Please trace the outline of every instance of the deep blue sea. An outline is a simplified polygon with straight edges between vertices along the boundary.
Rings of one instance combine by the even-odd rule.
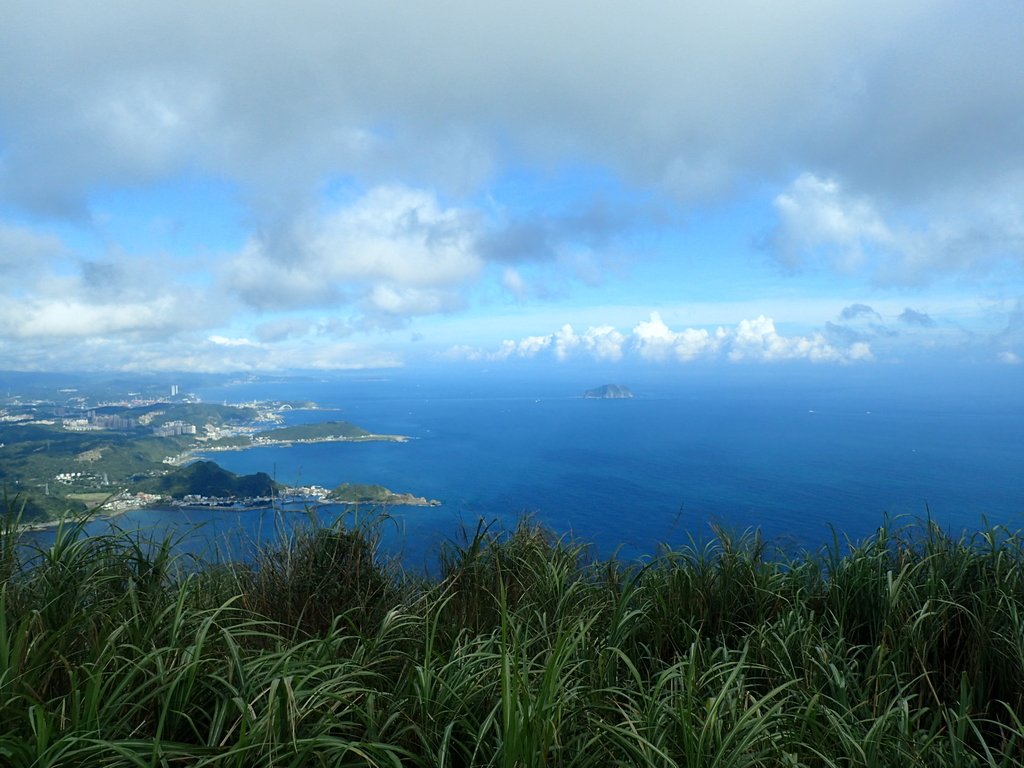
[[[554,531],[591,543],[596,555],[647,556],[662,545],[709,537],[712,523],[733,531],[759,528],[768,539],[789,548],[816,548],[832,540],[833,531],[856,540],[873,532],[889,516],[909,522],[927,514],[953,532],[992,523],[1024,528],[1024,383],[1019,367],[995,367],[963,373],[888,369],[753,366],[733,369],[652,369],[632,371],[495,374],[490,372],[353,374],[323,379],[238,384],[197,391],[207,402],[241,402],[257,399],[316,400],[325,410],[291,412],[290,423],[344,418],[377,433],[400,433],[414,438],[406,443],[333,443],[211,454],[211,458],[234,473],[269,472],[285,484],[373,483],[443,501],[435,508],[392,508],[384,545],[410,568],[430,567],[440,543],[480,520],[506,527],[528,513]],[[267,538],[278,523],[271,512],[150,510],[119,517],[118,526],[167,527],[230,550],[232,538]],[[629,400],[589,400],[579,397],[585,389],[613,382],[629,386],[637,397]]]

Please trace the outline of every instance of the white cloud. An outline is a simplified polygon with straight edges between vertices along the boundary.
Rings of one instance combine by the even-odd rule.
[[[362,305],[371,311],[382,312],[389,315],[404,317],[433,314],[449,311],[460,306],[461,301],[458,295],[450,291],[409,287],[398,287],[381,284],[371,288]]]
[[[719,334],[713,336],[705,329],[688,328],[678,332],[670,330],[655,311],[648,321],[641,322],[633,330],[634,343],[641,357],[651,360],[663,360],[671,356],[683,361],[692,360],[718,350],[722,340]]]
[[[795,180],[787,191],[775,196],[774,205],[780,222],[774,237],[774,245],[783,262],[794,268],[800,266],[803,260],[812,257],[824,259],[841,271],[851,273],[863,267],[871,251],[890,246],[894,236],[869,200],[852,198],[842,193],[839,183],[831,179],[822,179],[812,174],[803,174]]]
[[[253,347],[257,345],[247,338],[232,338],[219,335],[210,335],[207,340],[216,345],[226,347]]]
[[[148,302],[118,304],[112,303],[89,304],[75,299],[32,300],[17,302],[9,300],[0,301],[0,335],[18,339],[54,338],[59,339],[80,339],[93,336],[118,335],[140,332],[152,334],[174,330],[177,325],[175,313],[179,309],[169,297],[160,297]]]
[[[401,187],[382,187],[371,190],[350,205],[339,207],[323,216],[307,216],[294,226],[284,242],[252,241],[229,264],[221,282],[253,306],[265,309],[286,309],[330,306],[340,303],[359,303],[365,311],[407,316],[449,311],[462,303],[453,289],[477,279],[483,263],[475,251],[476,217],[463,209],[442,207],[433,194]]]
[[[543,351],[552,346],[554,335],[546,336],[530,336],[517,341],[509,339],[503,340],[497,349],[491,352],[486,352],[468,345],[455,345],[441,354],[442,359],[457,360],[488,361],[501,361],[516,357],[521,358],[533,358]]]
[[[410,319],[473,308],[470,322],[486,317],[493,296],[555,305],[551,329],[564,322],[568,295],[577,309],[602,284],[600,301],[646,302],[606,284],[609,267],[666,248],[655,220],[686,221],[689,203],[728,204],[735,190],[776,189],[774,247],[791,271],[815,267],[884,286],[984,276],[994,300],[1017,294],[1024,262],[1024,159],[1020,139],[1024,20],[1017,0],[989,0],[980,7],[943,0],[763,4],[747,0],[616,3],[575,1],[486,5],[460,0],[433,6],[368,2],[221,3],[119,4],[115,9],[62,4],[57,25],[52,8],[25,0],[8,0],[0,38],[0,88],[0,268],[7,289],[0,303],[0,341],[33,341],[4,352],[34,360],[60,338],[94,342],[115,360],[141,356],[139,340],[207,339],[244,333],[257,344],[280,345],[402,326]],[[694,327],[673,330],[657,316],[622,333],[641,313],[607,317],[596,307],[586,319],[525,346],[515,340],[510,354],[689,360],[739,355],[744,359],[855,358],[856,341],[766,331],[759,312],[786,321],[777,304],[686,316]],[[137,231],[122,252],[125,221],[154,207],[173,220],[231,218],[231,226],[177,248]],[[223,188],[233,203],[210,213],[181,192],[182,178],[196,189]],[[760,295],[799,296],[804,322],[817,322],[820,281],[805,292],[761,290]],[[717,258],[681,253],[671,277],[686,280],[683,262]],[[327,323],[290,319],[308,310],[338,316]],[[882,314],[893,316],[877,291],[861,295]],[[714,330],[744,316],[748,326]],[[350,346],[324,356],[344,362]],[[491,339],[518,334],[502,328]]]
[[[553,342],[556,358],[563,362],[581,343],[580,337],[575,332],[573,328],[570,324],[566,324],[553,334]]]
[[[581,341],[584,348],[597,360],[617,361],[623,358],[623,346],[627,338],[612,326],[607,325],[596,327],[590,327],[583,335]]]
[[[322,221],[308,241],[309,257],[314,264],[322,268],[324,278],[342,281],[385,280],[404,285],[419,286],[451,285],[476,275],[482,264],[474,249],[474,222],[466,212],[453,208],[442,208],[435,196],[426,192],[400,187],[380,187],[370,191],[353,206],[337,210]]]
[[[1024,360],[1021,356],[1014,352],[1009,350],[1005,350],[998,353],[998,360],[1003,363],[1013,365],[1020,365]]]
[[[831,343],[820,333],[801,336],[784,336],[778,333],[773,320],[762,315],[752,320],[743,320],[733,329],[718,327],[714,333],[702,328],[690,328],[674,331],[665,324],[658,313],[654,311],[648,320],[637,324],[628,336],[608,325],[592,326],[579,335],[568,323],[549,336],[532,336],[519,341],[505,340],[497,351],[488,353],[466,345],[452,346],[444,355],[447,359],[504,360],[514,356],[532,357],[549,347],[557,360],[563,362],[578,354],[599,361],[619,361],[630,351],[643,360],[662,362],[690,362],[698,359],[711,360],[724,358],[734,362],[748,361],[771,362],[790,360],[805,360],[813,362],[847,362],[872,360],[874,355],[867,341],[857,341],[844,348]]]
[[[655,360],[665,359],[669,354],[674,344],[676,336],[663,322],[659,314],[655,312],[651,316],[649,320],[639,323],[633,330],[633,335],[638,349],[642,357]]]
[[[522,339],[516,346],[516,353],[524,357],[532,357],[550,346],[553,339],[549,336],[532,336]]]
[[[338,287],[331,280],[325,280],[316,268],[299,262],[293,264],[278,262],[268,256],[260,242],[251,241],[225,266],[221,280],[224,292],[236,294],[248,304],[260,309],[291,309],[327,305],[339,300]]]
[[[778,222],[768,241],[777,258],[788,268],[827,267],[847,276],[864,275],[883,285],[924,283],[948,273],[987,274],[1003,264],[1010,264],[1018,272],[1024,265],[1024,204],[1020,203],[1024,182],[1014,181],[990,190],[979,190],[970,201],[933,200],[914,213],[900,217],[898,206],[883,216],[880,204],[868,197],[849,194],[837,180],[804,173],[773,199]]]
[[[762,315],[753,320],[744,320],[739,323],[734,332],[729,357],[733,360],[741,360],[745,358],[782,359],[786,357],[791,346],[789,342],[778,334],[772,320]]]

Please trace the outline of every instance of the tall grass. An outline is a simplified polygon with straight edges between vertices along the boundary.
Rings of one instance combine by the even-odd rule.
[[[887,524],[867,540],[794,557],[775,552],[754,532],[664,551],[647,563],[591,560],[585,547],[524,521],[508,532],[481,525],[440,551],[437,579],[404,577],[379,555],[374,526],[313,526],[260,551],[254,562],[200,565],[176,559],[174,543],[122,532],[86,538],[77,522],[60,528],[52,545],[34,550],[20,540],[15,515],[0,530],[0,765],[21,766],[823,766],[1023,766],[1024,749],[1024,537],[999,527],[953,538],[929,520],[906,528]]]

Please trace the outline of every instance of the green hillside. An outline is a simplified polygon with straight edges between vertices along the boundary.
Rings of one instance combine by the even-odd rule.
[[[161,477],[141,482],[135,486],[137,490],[164,495],[177,499],[192,495],[221,498],[247,498],[266,497],[272,495],[279,487],[270,476],[262,472],[251,475],[239,476],[222,468],[214,462],[206,461],[199,461],[175,470]]]

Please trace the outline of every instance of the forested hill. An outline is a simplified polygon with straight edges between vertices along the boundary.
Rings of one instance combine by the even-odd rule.
[[[214,462],[206,461],[198,461],[160,477],[138,484],[138,490],[164,495],[177,499],[190,495],[223,498],[253,498],[269,496],[280,487],[268,474],[261,472],[250,475],[239,476],[222,468]]]

